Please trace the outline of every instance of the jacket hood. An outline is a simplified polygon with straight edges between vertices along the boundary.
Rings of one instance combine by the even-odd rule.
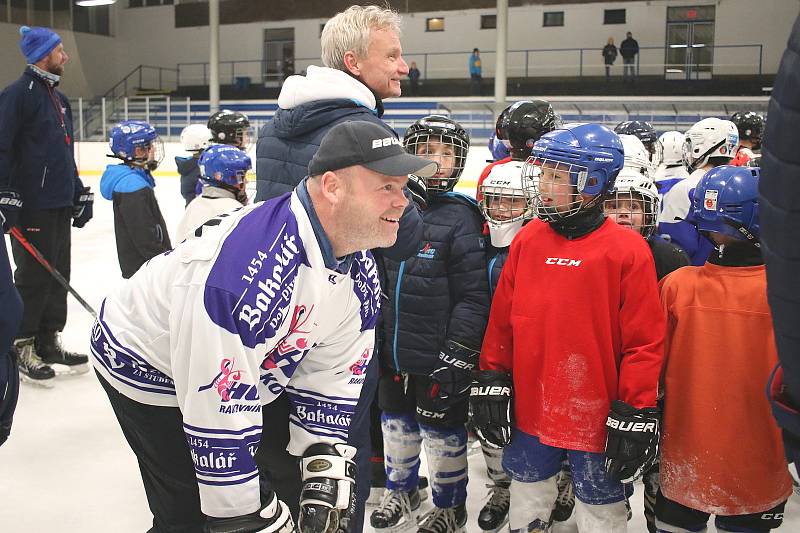
[[[277,110],[271,122],[275,135],[280,138],[301,138],[334,122],[342,120],[345,116],[351,114],[356,115],[371,111],[354,101],[346,99],[326,99],[302,104],[289,110],[281,109]]]
[[[103,197],[108,200],[113,200],[113,192],[126,193],[134,192],[143,188],[148,187],[153,188],[155,184],[154,180],[150,174],[143,169],[134,169],[125,164],[109,164],[101,178],[100,183],[100,191]]]
[[[352,100],[359,104],[372,110],[376,110],[376,100],[374,95],[367,86],[343,71],[326,67],[319,67],[311,65],[307,69],[307,75],[290,75],[284,82],[278,100],[279,109],[292,109],[303,104],[322,100],[341,99]]]

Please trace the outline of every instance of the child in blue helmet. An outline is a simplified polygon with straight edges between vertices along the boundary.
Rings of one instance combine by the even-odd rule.
[[[472,422],[485,443],[504,449],[503,466],[511,478],[510,530],[549,532],[563,458],[567,458],[572,472],[577,524],[582,533],[627,531],[624,483],[640,475],[654,459],[658,442],[657,387],[663,354],[664,318],[659,304],[655,269],[649,248],[641,236],[604,217],[603,203],[623,166],[624,154],[620,138],[605,126],[594,124],[569,124],[545,134],[536,142],[522,173],[538,219],[527,224],[514,238],[496,290],[471,393]]]
[[[771,316],[766,291],[767,280],[759,242],[758,184],[760,169],[722,165],[707,172],[696,185],[691,210],[699,232],[714,243],[715,248],[704,265],[679,269],[661,281],[661,299],[668,318],[664,370],[664,413],[661,458],[661,487],[656,499],[655,511],[657,531],[682,532],[705,531],[710,514],[715,514],[717,531],[766,532],[781,525],[785,502],[792,492],[792,484],[783,450],[780,430],[770,412],[770,406],[764,391],[777,360]]]
[[[171,245],[165,222],[154,193],[155,182],[151,172],[157,168],[164,155],[163,144],[155,129],[144,121],[127,120],[119,123],[112,129],[110,139],[111,157],[121,159],[122,163],[108,165],[101,179],[100,188],[102,196],[113,203],[116,244],[122,276],[127,279],[134,275],[143,264],[153,257],[170,249]]]
[[[251,160],[245,152],[234,146],[221,144],[216,144],[206,149],[202,154],[199,160],[200,178],[202,185],[202,192],[186,209],[177,229],[178,238],[183,239],[190,237],[196,228],[217,215],[229,211],[247,204],[248,200],[245,189],[246,183],[246,175],[251,167]]]

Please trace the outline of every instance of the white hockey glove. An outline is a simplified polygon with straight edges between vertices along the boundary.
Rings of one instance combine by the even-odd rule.
[[[317,443],[309,447],[304,453],[301,464],[303,484],[300,505],[299,529],[301,533],[334,533],[339,529],[347,531],[351,515],[355,507],[355,486],[356,466],[352,459],[357,451],[354,447],[342,444]]]
[[[510,442],[513,423],[513,383],[511,375],[504,372],[489,370],[476,371],[473,375],[474,380],[470,390],[470,415],[476,432],[479,437],[487,446],[498,449],[504,447]]]
[[[204,533],[295,533],[294,524],[288,506],[283,502],[279,500],[273,491],[269,491],[268,502],[255,512],[244,516],[225,518],[209,518],[204,528]]]
[[[620,400],[615,400],[612,404],[607,420],[606,425],[608,432],[605,453],[605,467],[611,479],[627,483],[635,481],[657,460],[660,435],[660,411],[656,408],[646,408],[638,409]]]

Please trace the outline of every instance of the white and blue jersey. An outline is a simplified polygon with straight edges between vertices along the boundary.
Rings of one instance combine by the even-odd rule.
[[[697,231],[691,211],[694,190],[706,171],[698,168],[688,177],[675,183],[663,197],[662,210],[658,219],[658,233],[671,242],[677,245],[685,251],[689,257],[691,265],[699,266],[704,264],[714,247],[711,242]]]
[[[179,407],[196,472],[203,513],[217,518],[249,514],[260,507],[258,470],[253,458],[262,436],[261,408],[285,391],[291,402],[289,453],[299,456],[314,442],[347,442],[349,425],[373,350],[374,330],[379,308],[380,285],[375,261],[369,252],[358,252],[338,261],[317,218],[303,182],[295,191],[267,202],[226,213],[207,222],[201,229],[173,250],[152,259],[104,301],[92,332],[91,349],[95,368],[119,393],[147,405]]]

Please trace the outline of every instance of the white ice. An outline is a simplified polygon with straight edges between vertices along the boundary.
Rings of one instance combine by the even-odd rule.
[[[10,439],[0,449],[0,532],[122,533],[146,531],[152,523],[134,455],[127,446],[107,399],[92,372],[79,376],[56,378],[55,388],[49,389],[23,384]],[[72,231],[72,285],[97,310],[104,295],[121,282],[115,246],[111,203],[101,198],[97,186],[99,178],[83,178],[97,192],[93,219],[85,228]],[[93,318],[70,296],[68,322],[62,338],[67,349],[88,353],[88,340]],[[469,512],[468,533],[478,533],[477,515],[486,493],[485,485],[488,481],[480,452],[470,454]],[[174,231],[184,209],[177,177],[158,178],[157,197],[170,231]],[[463,192],[474,194],[474,182],[489,156],[487,148],[477,146],[471,152],[464,178]],[[634,516],[628,527],[631,532],[646,532],[642,510],[642,490],[640,484],[632,501]],[[786,509],[787,520],[779,532],[800,531],[800,502],[793,496]],[[554,530],[561,533],[578,531],[572,519]]]

